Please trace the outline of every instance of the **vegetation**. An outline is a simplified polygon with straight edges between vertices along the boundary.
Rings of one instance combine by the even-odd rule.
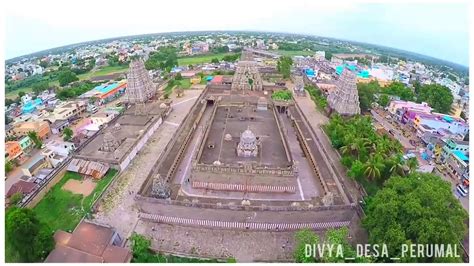
[[[14,167],[12,162],[8,160],[5,160],[5,173],[8,173],[13,170]]]
[[[381,136],[374,131],[370,117],[357,116],[346,120],[344,120],[339,116],[333,116],[325,127],[325,129],[331,141],[332,145],[340,151],[342,156],[341,163],[349,169],[348,175],[362,184],[369,195],[374,194],[382,185],[385,181],[393,175],[407,175],[408,167],[402,157],[402,146],[398,141],[390,138],[386,135]]]
[[[414,91],[407,87],[402,83],[398,82],[394,82],[384,88],[381,88],[377,81],[372,81],[368,83],[357,83],[361,111],[365,112],[369,110],[375,101],[375,93],[380,95],[378,103],[383,106],[387,106],[389,102],[388,95],[399,97],[402,100],[408,101],[427,102],[436,112],[447,113],[450,111],[453,101],[453,97],[450,90],[447,87],[435,84],[429,85],[421,85],[418,83],[414,83]]]
[[[145,67],[147,70],[156,69],[164,70],[165,71],[170,72],[172,68],[178,65],[178,60],[176,52],[176,48],[172,47],[164,47],[159,50],[159,51],[155,53],[151,53],[149,58],[145,63]]]
[[[219,53],[215,54],[203,54],[199,55],[182,57],[178,58],[178,65],[183,66],[194,65],[208,63],[212,62],[213,59],[217,59],[220,63],[220,61],[233,62],[239,59],[240,57],[240,53]]]
[[[30,139],[31,139],[34,144],[35,148],[40,149],[41,149],[41,148],[43,144],[43,143],[35,131],[31,131],[27,134]]]
[[[75,81],[78,81],[79,79],[75,73],[68,69],[61,72],[58,77],[59,84],[60,86],[64,86],[69,84]]]
[[[446,87],[441,85],[435,84],[428,85],[421,85],[420,92],[418,97],[418,101],[422,102],[426,102],[437,112],[443,113],[447,113],[451,110],[451,106],[454,98],[450,90]]]
[[[43,81],[36,83],[32,85],[32,91],[37,95],[43,91],[48,90],[50,86],[49,83],[49,81]]]
[[[194,258],[180,257],[169,255],[156,254],[150,250],[151,244],[151,240],[142,235],[135,233],[134,232],[130,238],[132,245],[132,249],[133,257],[132,262],[135,263],[215,263],[219,261],[212,259],[204,259]]]
[[[467,212],[462,207],[451,191],[451,184],[432,174],[412,173],[405,177],[396,176],[389,179],[381,190],[372,198],[368,202],[366,208],[366,217],[362,223],[369,233],[369,243],[374,244],[387,244],[389,257],[401,257],[401,244],[449,244],[453,246],[463,239],[467,231],[464,221],[468,218]],[[428,258],[421,257],[411,259],[401,258],[407,262],[461,262],[459,258]],[[460,249],[457,254],[461,254]],[[386,262],[390,261],[386,257]]]
[[[61,99],[59,100],[64,100],[77,97],[90,90],[97,86],[97,83],[95,83],[88,81],[84,81],[76,83],[75,83],[68,88],[64,88],[60,89],[57,93],[57,98]]]
[[[281,55],[284,56],[290,56],[288,57],[297,56],[310,56],[314,55],[314,52],[305,50],[297,50],[293,51],[285,50],[277,50],[276,53]]]
[[[311,97],[311,98],[315,103],[319,109],[324,110],[328,105],[327,99],[326,98],[320,90],[314,86],[308,85],[306,87],[305,85],[305,90],[307,90]]]
[[[25,208],[12,207],[6,211],[5,224],[6,262],[40,262],[44,260],[49,253],[54,247],[53,233],[46,223],[40,223],[40,220],[31,209]]]
[[[273,92],[271,96],[272,99],[276,100],[280,100],[287,101],[292,99],[292,95],[291,91],[287,90],[278,90],[280,91]]]
[[[73,130],[68,127],[64,129],[63,132],[64,137],[62,138],[66,141],[70,141],[72,138],[73,134]]]
[[[297,231],[295,235],[296,243],[296,247],[294,251],[294,258],[296,262],[303,263],[312,263],[316,262],[333,263],[341,263],[346,262],[344,258],[351,257],[356,258],[354,262],[370,262],[366,257],[358,257],[355,248],[350,245],[347,239],[349,231],[347,227],[344,227],[339,229],[331,229],[326,232],[323,243],[321,243],[317,234],[313,231],[309,229],[304,229]],[[312,256],[306,256],[305,245],[316,245],[321,245],[321,255],[317,249],[315,253],[316,257]],[[341,247],[340,254],[336,248],[340,246]],[[332,249],[330,252],[330,246]]]
[[[96,186],[91,194],[85,198],[80,194],[75,194],[62,188],[67,181],[71,179],[81,180],[83,179],[79,174],[71,172],[67,172],[61,180],[55,185],[51,189],[37,205],[33,209],[39,220],[49,225],[53,231],[60,230],[70,231],[74,229],[84,215],[89,215],[93,203],[112,180],[117,171],[111,168],[101,180],[97,181]]]
[[[290,77],[291,71],[291,67],[293,63],[292,58],[287,56],[284,56],[280,57],[277,63],[277,69],[280,74],[282,74],[284,79],[286,79]]]
[[[383,107],[387,107],[389,105],[390,101],[390,97],[388,95],[384,94],[380,95],[380,96],[378,100],[378,104]]]

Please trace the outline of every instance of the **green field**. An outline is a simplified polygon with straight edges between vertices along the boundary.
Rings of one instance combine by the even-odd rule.
[[[118,73],[123,73],[127,71],[129,67],[130,66],[126,65],[124,66],[106,66],[99,69],[95,71],[90,71],[90,72],[78,75],[79,80],[87,80],[93,77],[101,76]]]
[[[123,73],[127,71],[129,67],[130,66],[127,65],[123,66],[106,66],[99,69],[95,71],[90,71],[90,72],[78,75],[79,80],[88,80],[94,77],[101,76],[118,73]],[[5,97],[10,99],[14,99],[19,96],[18,95],[19,92],[22,91],[26,93],[32,92],[32,88],[30,87],[23,87],[13,91],[7,92],[5,96]],[[51,82],[50,81],[50,86],[59,86],[59,82],[56,80]]]
[[[188,89],[192,86],[191,85],[190,79],[184,79],[180,80],[180,87],[184,89]]]
[[[311,51],[293,51],[277,50],[276,53],[277,53],[284,56],[303,56],[314,55],[315,53]]]
[[[213,58],[218,58],[220,61],[224,56],[229,55],[233,55],[236,53],[218,53],[214,54],[208,54],[193,56],[186,57],[182,57],[178,58],[178,65],[183,66],[192,65],[197,64],[210,63]]]
[[[81,180],[82,178],[79,174],[71,172],[67,172],[61,180],[55,185],[51,189],[37,205],[33,209],[40,221],[44,222],[50,226],[52,230],[64,230],[66,231],[73,230],[77,225],[85,214],[89,213],[93,203],[97,199],[101,193],[113,179],[117,171],[111,168],[106,175],[101,180],[97,182],[93,192],[88,196],[84,198],[82,195],[69,192],[62,189],[63,185],[69,180],[72,179]]]

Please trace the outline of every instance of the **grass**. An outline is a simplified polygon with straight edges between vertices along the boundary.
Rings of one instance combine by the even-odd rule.
[[[178,58],[178,65],[183,66],[192,65],[197,64],[210,63],[213,58],[217,58],[221,61],[223,57],[227,55],[233,55],[236,53],[217,53],[215,54],[206,54],[193,56],[183,57]]]
[[[28,93],[32,92],[32,88],[30,87],[23,87],[25,88],[20,88],[13,91],[7,92],[5,95],[6,98],[10,99],[14,99],[18,97],[18,93],[21,91]]]
[[[81,81],[84,80],[89,80],[94,77],[108,75],[118,73],[123,73],[127,71],[129,67],[128,65],[123,65],[125,66],[106,66],[101,68],[96,71],[90,71],[90,72],[78,75],[77,76]],[[10,99],[14,99],[18,97],[18,93],[21,91],[28,93],[32,92],[32,88],[30,87],[23,87],[21,88],[13,90],[15,91],[6,92],[5,97]],[[59,82],[57,80],[49,82],[50,86],[59,86]]]
[[[283,56],[303,56],[314,55],[314,52],[310,51],[290,51],[282,50],[278,50],[275,52]]]
[[[70,179],[82,180],[82,178],[79,174],[71,172],[67,172],[61,180],[55,185],[51,189],[37,205],[33,209],[39,220],[49,225],[53,231],[60,230],[70,231],[75,228],[85,214],[89,213],[93,203],[105,188],[112,180],[118,170],[110,169],[104,177],[96,183],[96,186],[91,194],[84,198],[82,195],[73,193],[62,189],[63,185]]]
[[[79,80],[86,80],[90,79],[94,77],[108,75],[118,73],[123,73],[127,71],[129,67],[128,65],[125,65],[121,66],[106,66],[99,69],[95,71],[90,71],[90,72],[78,75]]]
[[[180,87],[184,89],[188,89],[192,86],[191,85],[190,79],[184,79],[180,80]]]

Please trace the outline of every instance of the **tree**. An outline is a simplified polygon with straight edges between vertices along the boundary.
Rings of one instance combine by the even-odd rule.
[[[392,95],[400,97],[400,99],[407,101],[413,101],[415,96],[414,92],[410,89],[406,87],[403,83],[399,82],[394,82],[382,90],[384,91],[382,92]]]
[[[13,170],[14,167],[13,166],[12,162],[8,160],[5,160],[5,172],[8,173]]]
[[[63,132],[64,138],[62,138],[66,141],[72,140],[71,139],[72,137],[74,132],[73,131],[73,130],[68,127],[64,129]]]
[[[382,94],[379,98],[378,102],[380,106],[385,107],[387,107],[390,102],[390,97],[388,95],[384,94]]]
[[[406,164],[401,154],[397,154],[397,155],[391,158],[390,161],[391,168],[390,169],[390,174],[394,174],[398,175],[403,176],[406,174]]]
[[[435,84],[431,84],[427,85],[422,85],[418,97],[418,101],[427,102],[436,112],[443,113],[447,113],[451,110],[451,106],[454,98],[449,88],[441,85]]]
[[[182,80],[183,79],[181,73],[177,73],[175,77],[175,80]]]
[[[370,157],[368,161],[365,164],[365,169],[364,173],[367,177],[369,180],[373,180],[377,179],[381,177],[381,170],[383,169],[384,165],[381,160],[380,156],[376,155],[371,157]]]
[[[401,245],[414,243],[419,244],[449,244],[453,246],[463,239],[467,231],[465,221],[468,217],[467,213],[462,207],[451,191],[451,184],[432,174],[424,174],[414,172],[405,177],[392,176],[366,205],[366,216],[363,220],[363,225],[368,231],[370,244],[387,244],[389,257],[401,257]],[[432,262],[455,261],[460,262],[460,258],[433,258],[419,257],[412,259],[418,262]],[[462,254],[459,249],[458,254]],[[384,260],[389,261],[388,257]]]
[[[18,254],[22,262],[37,262],[46,256],[40,254],[48,254],[54,246],[54,242],[51,230],[40,223],[34,212],[28,208],[24,208],[12,207],[6,211],[5,226],[5,235],[6,241]]]
[[[35,145],[35,148],[39,149],[41,148],[43,144],[41,140],[38,136],[36,132],[35,131],[31,131],[27,133],[28,137],[32,140]]]
[[[417,159],[416,157],[412,157],[407,160],[406,164],[408,167],[410,172],[412,172],[417,169],[419,164]]]
[[[49,83],[46,79],[46,81],[43,81],[33,84],[32,87],[33,92],[37,95],[43,91],[48,90],[49,88]]]
[[[58,76],[59,85],[62,86],[68,85],[69,84],[75,81],[78,81],[79,79],[76,74],[69,69],[61,72]]]
[[[311,256],[306,256],[306,252],[305,251],[306,245],[315,245],[319,244],[319,238],[316,233],[309,229],[303,229],[298,231],[297,231],[295,235],[296,243],[296,247],[294,251],[294,258],[296,262],[302,263],[308,263],[315,262],[317,259]]]
[[[14,194],[10,197],[10,203],[13,207],[13,205],[17,205],[22,199],[23,198],[23,194],[20,192],[18,192]]]
[[[20,98],[26,95],[27,94],[23,91],[19,91],[18,93],[18,97]]]
[[[293,63],[293,59],[292,61],[291,57],[286,56],[283,56],[281,57],[280,57],[277,63],[277,70],[282,74],[284,79],[286,79],[290,77],[291,71],[291,67]]]
[[[151,54],[147,61],[145,63],[145,67],[147,70],[158,69],[164,70],[169,72],[174,66],[178,65],[177,55],[176,52],[176,48],[172,47],[162,47],[158,52]]]
[[[361,111],[365,112],[371,109],[372,104],[375,100],[375,99],[374,95],[379,92],[381,88],[377,81],[372,81],[368,83],[358,83],[357,86]]]
[[[219,63],[219,59],[218,58],[214,58],[211,60],[211,64],[212,63],[218,64]]]

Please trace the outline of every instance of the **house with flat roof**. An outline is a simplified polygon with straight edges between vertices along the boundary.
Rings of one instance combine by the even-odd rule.
[[[132,254],[129,249],[122,247],[122,239],[113,228],[88,221],[83,220],[75,229],[72,233],[59,230],[54,234],[55,248],[46,258],[45,263],[126,263],[130,262],[132,258]]]
[[[32,177],[40,170],[44,168],[49,168],[51,167],[48,161],[45,156],[41,155],[40,155],[32,158],[32,159],[21,166],[22,173],[26,176]]]
[[[18,141],[21,148],[23,152],[24,153],[28,153],[33,148],[34,144],[32,140],[27,136],[25,136]]]
[[[450,154],[446,160],[446,164],[448,171],[448,173],[459,180],[460,180],[465,176],[469,177],[469,156],[464,153],[458,150],[455,150]]]
[[[32,131],[36,132],[39,138],[43,140],[49,137],[50,133],[51,133],[49,123],[45,121],[33,121],[31,122],[27,122],[19,123],[14,126],[13,131],[16,136],[27,136],[28,132]]]
[[[5,143],[5,152],[8,160],[10,161],[15,159],[23,153],[23,152],[20,145],[18,141],[9,141]]]
[[[441,160],[444,161],[449,157],[451,153],[455,152],[460,152],[466,155],[469,151],[469,142],[467,141],[457,140],[451,139],[447,139],[444,146],[441,155]]]

